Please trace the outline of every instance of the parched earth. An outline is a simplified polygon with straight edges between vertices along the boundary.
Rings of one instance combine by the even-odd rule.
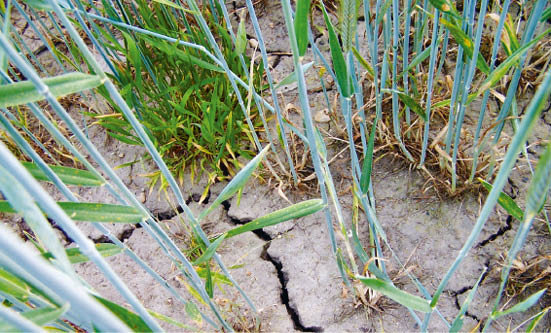
[[[362,305],[344,286],[332,253],[325,216],[320,212],[313,215],[225,240],[218,252],[235,279],[255,304],[260,321],[260,331],[273,332],[303,331],[310,332],[414,331],[419,328],[408,310],[383,297],[368,306]],[[405,270],[393,259],[388,247],[384,246],[387,269],[395,284],[410,293],[419,294],[416,288],[404,271],[414,275],[432,294],[470,233],[484,200],[483,193],[467,193],[453,199],[442,199],[432,192],[423,192],[425,179],[418,171],[386,156],[374,164],[373,184],[378,218],[387,235],[389,244],[404,266]],[[463,301],[481,274],[482,282],[465,318],[464,330],[471,330],[490,313],[499,282],[499,270],[517,229],[517,223],[498,207],[486,224],[475,246],[448,285],[438,305],[439,314],[432,315],[429,331],[448,331],[443,319],[452,322]],[[170,293],[127,256],[122,254],[106,259],[147,308],[203,330],[211,329],[204,321],[200,324],[191,320],[179,300],[192,300],[183,276],[143,227],[130,225],[108,224],[111,233],[137,254],[171,285],[176,294]],[[172,194],[154,189],[150,192],[144,175],[156,169],[150,162],[141,162],[116,170],[128,187],[158,219],[161,226],[185,253],[192,247],[185,215],[176,209],[177,204]],[[202,227],[208,235],[214,235],[289,205],[274,186],[253,179],[245,188],[239,203],[236,198],[225,202],[202,221]],[[276,82],[293,71],[281,8],[266,0],[259,20],[264,32]],[[215,300],[236,330],[256,330],[254,316],[236,290],[220,281],[215,287]],[[139,159],[146,151],[109,139],[100,127],[90,127],[89,137],[113,167]],[[551,255],[549,236],[545,222],[536,221],[520,256],[522,260]],[[344,209],[344,221],[350,224],[352,196],[346,189],[350,183],[348,154],[345,150],[331,164],[332,172],[340,182],[340,203]],[[224,183],[214,183],[205,202],[198,203],[206,182],[185,180],[181,189],[191,210],[196,214],[208,206],[224,187]],[[92,263],[76,264],[77,273],[104,297],[123,304],[123,300]],[[528,318],[550,304],[550,296],[545,296],[531,310],[494,322],[492,329],[498,331],[516,327]],[[521,198],[529,180],[527,167],[519,164],[510,178],[506,191],[512,196]],[[83,201],[115,203],[105,188],[71,188]],[[316,73],[308,73],[313,112],[323,112],[323,99],[315,80]],[[288,190],[284,193],[293,204],[320,195],[313,192]],[[535,131],[535,140],[546,139],[551,118],[547,110]],[[284,88],[281,106],[296,104],[296,86],[291,85]],[[87,223],[78,224],[97,244],[109,239]],[[328,52],[326,40],[320,35],[315,37],[323,52]],[[550,329],[551,319],[548,314],[539,325],[540,329]],[[231,2],[228,7],[237,15],[241,2]],[[173,332],[182,329],[162,322],[163,328]],[[368,233],[363,227],[360,237],[368,244]],[[367,225],[365,217],[360,213],[360,225]],[[22,221],[16,221],[15,228],[22,228]],[[65,244],[70,247],[74,244],[66,237]],[[254,37],[254,32],[249,25],[248,34]],[[57,200],[62,198],[52,190]]]

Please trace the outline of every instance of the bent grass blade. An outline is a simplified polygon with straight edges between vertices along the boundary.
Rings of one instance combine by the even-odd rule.
[[[100,76],[86,74],[77,72],[73,72],[49,78],[42,79],[54,97],[60,97],[90,89],[95,88],[104,83]],[[41,92],[39,92],[31,81],[21,81],[0,86],[0,107],[5,108],[38,101],[45,99]]]
[[[107,257],[115,255],[120,253],[124,251],[124,249],[114,244],[110,243],[100,243],[95,245],[97,250],[103,257]],[[71,248],[66,250],[67,256],[72,265],[73,264],[86,262],[90,260],[87,256],[82,253],[79,248]],[[52,259],[53,255],[49,252],[47,252],[42,254],[43,257],[47,259]]]
[[[360,276],[356,276],[357,279],[370,288],[381,293],[386,296],[390,298],[400,304],[411,309],[419,311],[424,313],[428,313],[432,311],[428,300],[421,298],[421,297],[410,294],[395,287],[390,283],[386,281],[381,280],[374,278],[367,278]]]
[[[130,206],[96,203],[68,202],[57,202],[61,209],[72,219],[78,221],[102,222],[109,223],[132,223],[134,224],[142,222],[148,217],[140,210],[134,207]],[[0,201],[0,212],[9,213],[14,213],[16,212],[7,201]]]
[[[270,226],[290,220],[300,218],[317,212],[325,207],[325,205],[321,199],[313,199],[298,203],[293,205],[268,214],[243,225],[235,228],[225,233],[225,237],[228,238],[233,237],[242,233],[259,229]]]
[[[99,178],[93,173],[89,171],[62,166],[52,165],[48,165],[55,174],[59,177],[61,181],[67,185],[84,186],[100,186],[106,183],[104,180]],[[29,162],[20,162],[35,179],[42,181],[51,181],[46,175],[36,164]]]

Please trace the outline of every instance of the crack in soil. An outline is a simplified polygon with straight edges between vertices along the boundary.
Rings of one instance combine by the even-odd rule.
[[[278,258],[271,256],[268,252],[269,247],[271,243],[267,243],[264,247],[261,256],[262,259],[271,262],[274,266],[276,268],[277,276],[281,286],[281,291],[280,295],[282,303],[284,304],[296,330],[303,332],[323,332],[323,328],[315,326],[311,326],[307,327],[303,325],[297,309],[292,306],[289,299],[289,295],[287,287],[288,279],[286,272],[283,270],[283,266],[281,262]]]
[[[483,247],[489,243],[489,242],[493,241],[499,237],[502,236],[508,231],[512,229],[512,217],[513,216],[509,215],[506,220],[506,225],[501,227],[493,234],[484,240],[478,243],[475,247],[478,248]]]
[[[157,221],[169,220],[184,212],[181,206],[179,206],[175,209],[176,210],[172,209],[154,214],[153,215]],[[122,231],[122,232],[119,236],[115,236],[119,241],[123,242],[131,237],[134,231],[138,229],[142,228],[141,224],[137,224],[133,227]],[[107,235],[102,235],[92,240],[95,244],[102,243],[114,243]],[[191,201],[200,202],[201,194],[194,193],[187,198],[185,202],[188,205]],[[60,228],[52,221],[50,221],[54,227],[60,230],[64,235],[66,239],[70,243],[74,241]],[[209,191],[206,197],[202,202],[206,205],[209,201],[211,193]]]
[[[169,220],[184,212],[182,207],[179,204],[175,209],[171,209],[153,214],[156,220],[161,221],[165,220]],[[198,193],[192,193],[185,201],[186,205],[189,205],[192,201],[196,202],[200,202],[202,194]],[[210,199],[211,193],[209,189],[205,198],[201,203],[204,204],[208,204]]]
[[[289,299],[289,295],[287,287],[288,279],[287,274],[283,269],[283,263],[277,258],[272,256],[267,252],[273,239],[271,236],[262,229],[258,229],[258,230],[251,231],[259,238],[265,242],[260,258],[271,263],[276,270],[277,277],[279,281],[281,290],[280,295],[281,302],[285,306],[290,318],[293,323],[294,329],[303,332],[323,332],[323,328],[315,326],[305,326],[303,325],[299,314],[296,308],[292,306]],[[230,202],[226,200],[222,204],[227,216],[233,224],[242,225],[252,220],[249,219],[239,219],[229,216],[229,210],[231,206]]]
[[[450,290],[449,293],[453,298],[454,296],[455,304],[455,305],[459,311],[461,309],[461,305],[459,301],[459,296],[473,289],[474,285],[474,284],[470,286],[468,286],[462,287],[462,288],[456,291]],[[485,271],[482,275],[481,279],[480,280],[479,286],[482,285],[485,280],[488,276],[490,269],[490,261],[488,258],[484,265],[485,269]],[[465,316],[470,318],[480,323],[482,319],[481,319],[477,316],[476,315],[471,313],[467,310],[464,315]]]

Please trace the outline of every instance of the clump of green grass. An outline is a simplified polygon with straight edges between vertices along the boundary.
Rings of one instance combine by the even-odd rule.
[[[242,111],[225,72],[200,51],[161,40],[154,37],[141,35],[122,30],[123,45],[114,39],[106,46],[123,55],[119,60],[113,58],[117,72],[113,77],[127,103],[134,108],[159,152],[173,174],[182,182],[185,173],[190,171],[192,180],[198,175],[207,172],[210,183],[232,177],[241,166],[240,157],[247,160],[255,155],[254,142]],[[158,2],[135,1],[135,9],[128,6],[123,9],[130,13],[134,10],[139,18],[129,18],[129,24],[210,49],[207,38],[187,9],[166,7]],[[230,69],[242,79],[246,77],[246,72],[240,61],[241,54],[247,67],[251,62],[242,50],[236,49],[227,30],[214,18],[221,16],[221,10],[204,5],[201,10],[217,40]],[[99,116],[96,122],[106,128],[109,135],[128,144],[140,144],[122,115],[116,108],[112,117]],[[260,87],[263,67],[253,64],[254,87]],[[255,128],[261,126],[257,110],[254,106],[249,109],[249,116]],[[159,182],[166,187],[159,170],[148,175],[152,186]],[[103,95],[109,99],[107,92],[103,90]]]

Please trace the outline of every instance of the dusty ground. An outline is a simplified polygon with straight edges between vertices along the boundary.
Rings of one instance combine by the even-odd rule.
[[[371,309],[360,306],[345,290],[330,249],[327,226],[322,212],[254,233],[247,233],[224,242],[219,252],[234,277],[251,298],[259,312],[260,331],[273,332],[303,331],[352,332],[385,331],[415,331],[418,327],[408,311],[387,299],[382,299]],[[482,194],[468,193],[453,199],[441,199],[431,192],[423,193],[424,178],[419,172],[389,158],[383,158],[375,164],[373,178],[378,217],[387,233],[389,242],[398,257],[429,291],[433,292],[470,232],[484,199]],[[485,268],[489,269],[466,316],[464,330],[470,330],[489,313],[497,288],[499,267],[516,231],[516,223],[499,208],[486,224],[477,244],[449,284],[437,308],[448,322],[453,320],[461,303]],[[199,325],[191,321],[176,298],[191,300],[180,273],[144,228],[112,224],[108,229],[172,285],[176,294],[172,294],[158,284],[128,257],[121,254],[108,259],[111,265],[148,308],[190,325]],[[238,205],[234,197],[207,217],[202,226],[209,235],[214,235],[288,205],[273,187],[254,180],[248,184]],[[144,203],[160,221],[162,228],[172,235],[184,252],[191,246],[184,216],[173,209],[175,202],[172,196],[156,190],[150,191],[142,175],[155,169],[150,163],[139,163],[116,171],[125,183]],[[292,66],[284,24],[279,10],[268,3],[260,18],[264,30],[276,81],[289,74]],[[228,320],[237,330],[254,330],[253,315],[233,288],[222,285],[215,290],[215,300],[228,316]],[[113,167],[139,158],[145,151],[108,139],[100,128],[92,127],[89,136]],[[101,294],[114,301],[124,302],[91,263],[76,265],[77,272]],[[546,227],[542,222],[536,222],[521,258],[551,255]],[[198,203],[204,183],[191,184],[188,178],[181,189],[194,213],[206,208],[224,187],[222,183],[213,185],[206,202]],[[548,296],[527,313],[495,322],[493,329],[500,332],[515,327],[539,309],[549,305]],[[396,262],[389,259],[387,264],[395,283],[408,292],[417,293],[413,284],[403,274]],[[520,166],[511,177],[507,192],[515,195],[527,187],[527,170]],[[104,188],[75,190],[84,201],[114,202]],[[347,189],[348,156],[344,153],[332,165],[333,173],[342,180],[341,189]],[[106,242],[106,238],[88,223],[79,224],[95,242]],[[315,197],[319,194],[288,191],[284,192],[293,203]],[[297,104],[295,86],[285,87],[282,105]],[[440,317],[434,314],[429,326],[429,331],[444,331],[448,328]],[[346,192],[339,197],[345,210],[345,220],[350,221],[351,195]],[[536,131],[540,139],[548,134],[549,115],[548,111]],[[322,96],[314,92],[320,88],[314,85],[312,96],[313,111],[320,112]],[[551,327],[551,320],[548,315],[540,324],[541,329]],[[328,52],[321,36],[319,40],[323,52]],[[167,330],[176,331],[176,326],[163,324]],[[205,330],[211,328],[203,322],[199,327]],[[249,26],[249,35],[255,35]],[[365,216],[360,223],[366,225]],[[235,10],[242,5],[235,3]]]

